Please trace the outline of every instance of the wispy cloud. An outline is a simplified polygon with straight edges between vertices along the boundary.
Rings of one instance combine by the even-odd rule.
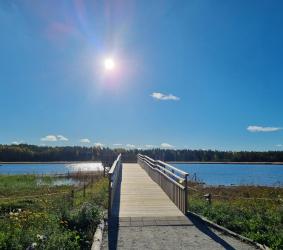
[[[135,148],[136,146],[132,144],[126,144],[126,147],[131,148]]]
[[[57,141],[57,137],[54,135],[48,135],[46,136],[41,138],[40,140],[43,141],[49,142],[53,142]]]
[[[276,147],[283,147],[283,144],[277,144]]]
[[[154,145],[149,144],[145,145],[145,148],[156,148],[158,146]]]
[[[173,148],[176,147],[172,145],[167,143],[161,143],[160,147],[163,148],[170,149],[168,148]]]
[[[105,145],[99,142],[97,142],[95,143],[94,144],[95,147],[103,148],[104,146]]]
[[[248,126],[247,129],[249,132],[275,132],[283,129],[279,127],[268,127],[256,126],[252,125],[254,126]]]
[[[24,143],[24,141],[14,141],[10,144],[17,145]]]
[[[123,144],[118,143],[114,143],[116,144],[113,144],[113,146],[123,146]]]
[[[68,141],[68,138],[67,138],[62,135],[57,135],[57,140],[62,141]]]
[[[55,136],[57,135],[48,135],[46,136],[41,138],[40,140],[43,141],[49,142],[64,141],[68,141],[68,138],[64,137],[66,136],[60,135]]]
[[[84,143],[91,143],[91,142],[88,138],[84,138],[79,140],[81,141],[79,142]]]
[[[175,96],[171,94],[165,94],[158,92],[153,92],[150,96],[155,99],[158,100],[168,101],[170,100],[175,101],[179,101],[180,99],[180,97]]]

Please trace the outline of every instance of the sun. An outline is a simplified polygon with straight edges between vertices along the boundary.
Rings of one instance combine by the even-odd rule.
[[[115,61],[111,58],[106,58],[104,61],[104,67],[106,70],[110,70],[109,71],[114,69],[115,67]]]

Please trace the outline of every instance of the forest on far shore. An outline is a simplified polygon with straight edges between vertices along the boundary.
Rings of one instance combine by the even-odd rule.
[[[136,149],[128,150],[120,148],[120,149],[103,148],[97,147],[63,146],[59,146],[53,147],[22,144],[18,145],[0,145],[0,162],[41,162],[64,161],[100,161],[113,162],[119,153],[122,153],[123,162],[135,162],[138,153],[144,154],[154,159],[158,159],[164,161],[183,161],[218,162],[283,162],[283,151],[267,151],[263,152],[245,151],[228,151],[206,150],[200,150],[180,149],[176,150],[172,149],[159,149],[161,148],[140,150]]]

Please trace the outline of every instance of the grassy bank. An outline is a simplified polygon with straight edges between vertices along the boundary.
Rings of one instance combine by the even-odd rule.
[[[227,228],[235,232],[252,239],[273,249],[283,249],[283,188],[255,187],[244,186],[234,187],[205,187],[200,185],[196,185],[190,190],[189,201],[189,209],[192,211],[202,215],[218,224]],[[209,193],[212,195],[211,204],[206,200],[204,199],[203,195]]]
[[[102,213],[106,209],[107,203],[107,179],[100,177],[95,178],[85,189],[79,187],[67,186],[54,186],[49,184],[53,182],[52,177],[44,177],[43,182],[39,185],[36,177],[32,175],[26,176],[0,176],[0,249],[41,249],[57,249],[59,245],[64,249],[90,249],[93,234],[99,221],[102,217]]]

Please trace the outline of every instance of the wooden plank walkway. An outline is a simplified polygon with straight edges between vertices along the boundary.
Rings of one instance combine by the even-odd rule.
[[[124,162],[122,169],[122,179],[120,189],[120,194],[117,194],[118,198],[114,202],[113,216],[121,218],[124,217],[156,217],[154,218],[163,217],[184,217],[183,214],[169,198],[159,186],[158,184],[154,182],[142,168],[137,164],[125,164]]]
[[[207,250],[214,249],[218,250],[227,249],[233,250],[237,249],[248,250],[255,248],[232,237],[226,236],[219,232],[208,227],[201,222],[195,221],[191,218],[187,218],[169,198],[161,188],[149,176],[138,164],[123,164],[121,182],[117,187],[117,192],[114,199],[111,220],[109,220],[108,231],[104,231],[102,250],[118,250],[147,249],[157,250],[186,249],[198,249]]]

